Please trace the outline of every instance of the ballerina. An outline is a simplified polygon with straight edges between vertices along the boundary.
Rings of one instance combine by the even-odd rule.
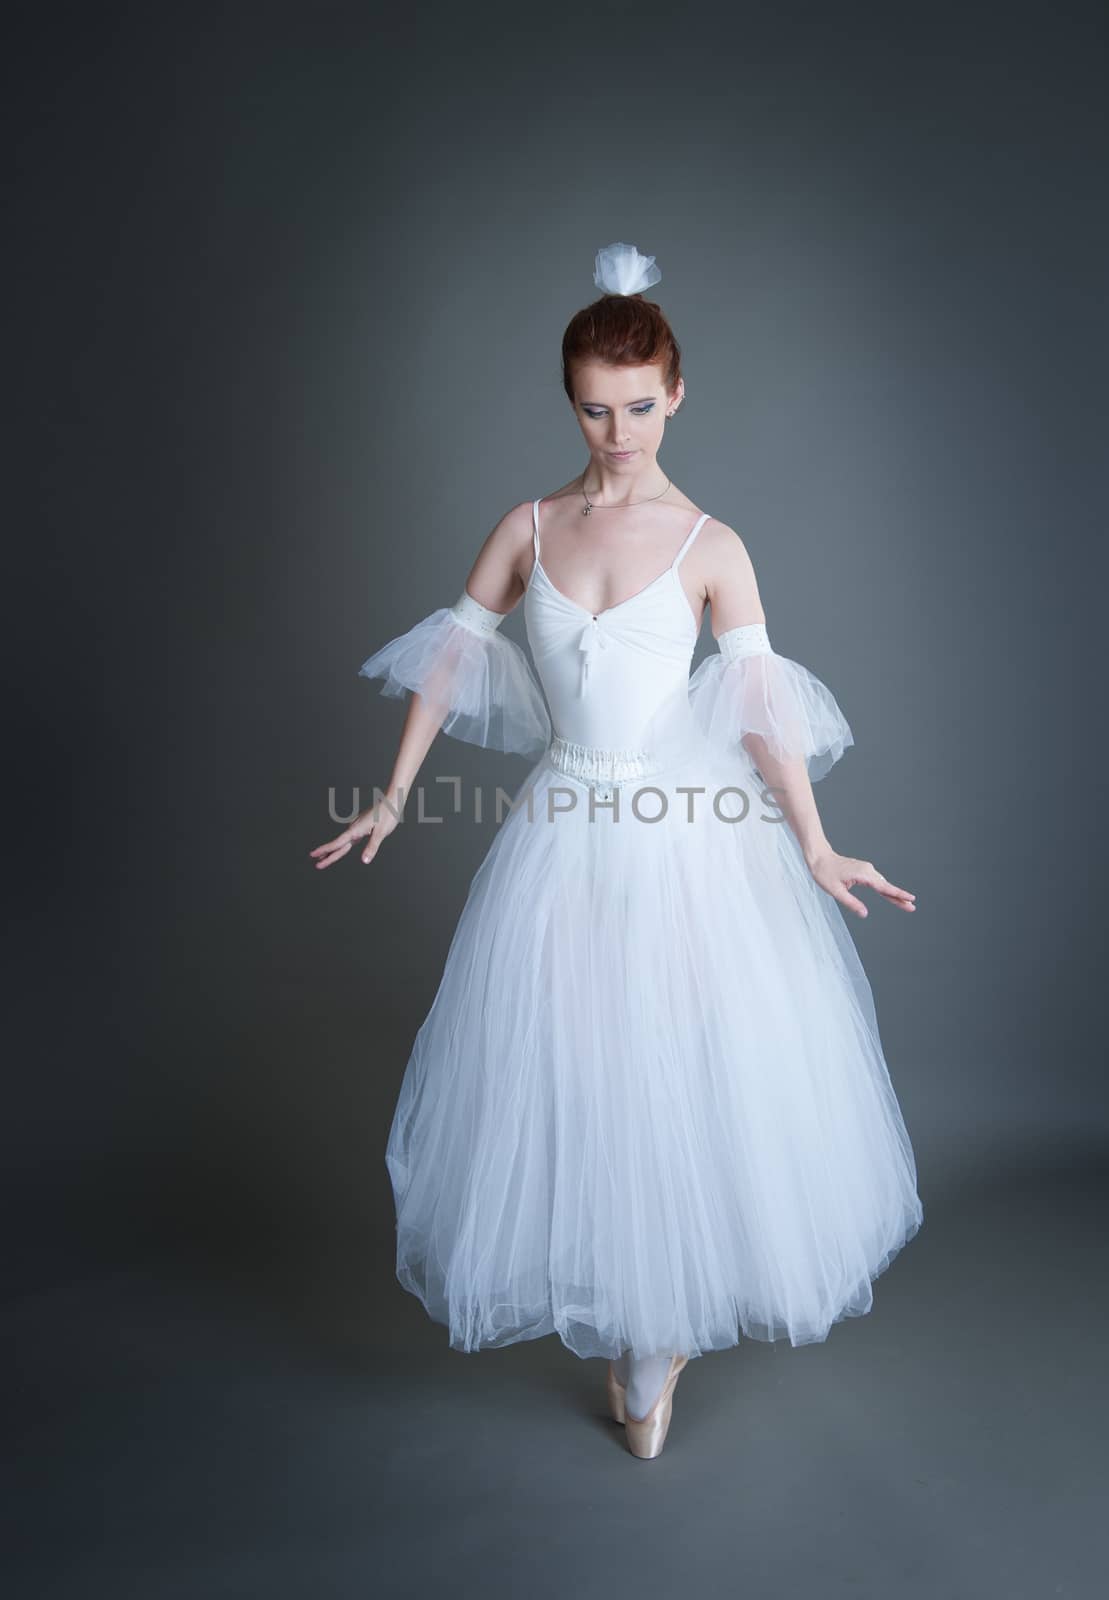
[[[667,424],[685,400],[680,349],[665,316],[643,293],[662,273],[632,245],[600,250],[593,279],[603,294],[572,318],[562,341],[564,388],[587,449],[586,468],[558,490],[511,508],[483,542],[455,604],[436,609],[374,652],[359,671],[410,704],[383,799],[310,855],[323,870],[357,849],[367,865],[392,835],[436,732],[529,758],[530,769],[469,888],[434,1001],[413,1043],[388,1137],[386,1159],[397,1209],[397,1277],[465,1352],[553,1334],[581,1358],[606,1358],[608,1403],[634,1457],[654,1460],[667,1440],[677,1376],[694,1357],[750,1338],[820,1342],[835,1322],[870,1310],[873,1282],[922,1224],[914,1157],[882,1050],[871,990],[842,914],[868,915],[859,887],[910,914],[916,899],[867,860],[838,852],[826,836],[811,788],[854,742],[833,694],[807,668],[772,649],[750,552],[734,528],[700,510],[669,478],[657,460]],[[499,626],[521,600],[534,665]],[[690,676],[691,657],[707,610],[718,647]]]

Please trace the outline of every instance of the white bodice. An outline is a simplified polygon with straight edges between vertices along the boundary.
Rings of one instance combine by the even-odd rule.
[[[700,515],[671,565],[637,594],[595,615],[557,589],[547,575],[539,556],[538,501],[533,506],[535,557],[523,604],[529,644],[549,706],[555,736],[572,762],[573,747],[602,748],[627,762],[641,749],[649,724],[660,708],[688,687],[690,665],[699,630],[679,575],[679,565],[708,516]]]
[[[361,675],[383,678],[382,694],[398,697],[417,692],[442,713],[442,731],[485,747],[547,757],[564,774],[609,788],[681,765],[705,741],[733,755],[753,737],[779,760],[804,759],[811,780],[821,777],[853,741],[851,730],[829,690],[805,666],[773,652],[764,622],[739,625],[717,635],[718,648],[689,675],[699,630],[679,575],[679,566],[708,516],[699,516],[670,566],[637,593],[595,615],[560,591],[543,569],[539,546],[539,501],[533,503],[534,557],[524,601],[525,623],[536,671],[521,648],[498,631],[507,614],[489,609],[464,590],[452,607],[439,607],[363,661]]]

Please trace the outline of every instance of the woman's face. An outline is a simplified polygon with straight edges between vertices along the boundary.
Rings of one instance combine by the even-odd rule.
[[[637,367],[615,366],[599,362],[582,362],[574,368],[575,415],[594,461],[607,472],[639,474],[653,463],[665,431],[666,411],[679,400],[683,389],[681,379],[673,395],[666,395],[661,367],[653,365]]]

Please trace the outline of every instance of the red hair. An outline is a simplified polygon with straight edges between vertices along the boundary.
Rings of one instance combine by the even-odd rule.
[[[572,370],[574,362],[597,361],[616,366],[644,366],[656,364],[661,367],[664,387],[668,395],[674,392],[680,378],[681,349],[666,318],[658,305],[638,294],[617,294],[604,295],[575,314],[566,328],[562,342],[563,385],[569,401],[574,404]]]

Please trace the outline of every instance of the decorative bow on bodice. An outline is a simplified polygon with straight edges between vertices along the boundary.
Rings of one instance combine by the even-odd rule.
[[[582,653],[582,668],[580,694],[585,695],[588,683],[590,667],[595,654],[599,650],[607,648],[612,641],[597,616],[592,616],[582,632],[579,642],[579,649]]]

